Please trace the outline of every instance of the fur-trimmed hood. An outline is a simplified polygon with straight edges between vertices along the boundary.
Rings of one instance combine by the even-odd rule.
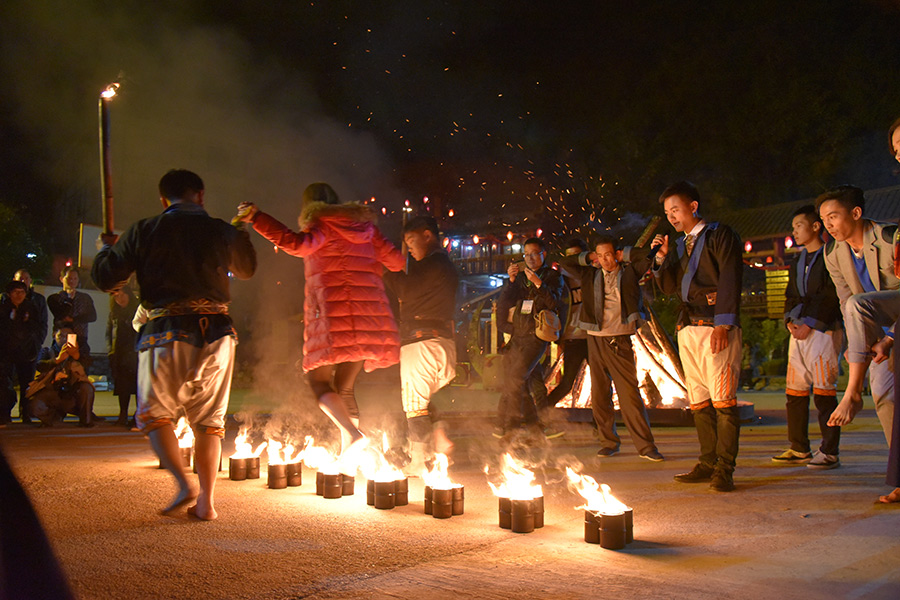
[[[337,204],[329,204],[322,202],[312,202],[304,206],[298,219],[299,229],[305,231],[316,221],[322,218],[333,217],[348,219],[363,224],[376,224],[377,220],[376,216],[367,205],[356,202]]]

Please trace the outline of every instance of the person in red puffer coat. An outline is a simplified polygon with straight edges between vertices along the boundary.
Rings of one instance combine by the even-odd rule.
[[[321,408],[341,430],[343,452],[364,437],[358,430],[359,412],[354,393],[355,379],[364,367],[367,372],[399,362],[399,337],[397,324],[385,293],[381,276],[384,268],[398,272],[406,266],[405,258],[380,232],[374,222],[374,215],[366,206],[356,203],[341,204],[336,193],[327,183],[313,183],[304,190],[299,221],[300,233],[293,231],[249,202],[239,205],[239,217],[272,243],[289,254],[304,258],[305,285],[303,369]]]

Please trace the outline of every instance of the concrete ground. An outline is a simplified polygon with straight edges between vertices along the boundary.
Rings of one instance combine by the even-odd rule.
[[[695,431],[686,427],[656,428],[657,443],[668,460],[657,464],[638,458],[624,430],[621,455],[600,461],[588,424],[566,424],[567,435],[527,454],[544,465],[537,470],[545,491],[545,528],[525,535],[498,528],[497,502],[487,485],[483,465],[497,459],[497,443],[489,434],[490,397],[486,393],[457,388],[444,397],[450,418],[458,442],[453,477],[465,485],[465,514],[441,521],[423,514],[421,479],[410,479],[410,505],[383,512],[365,504],[364,478],[357,478],[357,494],[332,501],[314,495],[314,472],[305,469],[302,487],[269,491],[263,479],[233,483],[223,471],[216,490],[220,520],[208,523],[189,521],[183,511],[170,518],[156,514],[174,492],[169,476],[160,470],[144,436],[107,424],[88,431],[68,423],[53,429],[35,429],[16,423],[0,432],[0,445],[33,502],[75,592],[82,598],[458,598],[804,598],[900,599],[900,507],[873,504],[887,489],[883,484],[887,450],[873,410],[866,410],[844,431],[840,469],[825,471],[773,464],[769,458],[786,447],[782,396],[778,393],[741,395],[756,405],[757,418],[743,427],[735,493],[712,493],[705,484],[675,484],[671,475],[691,468],[698,452]],[[584,543],[580,499],[562,483],[561,466],[581,463],[584,472],[609,485],[619,498],[634,508],[635,542],[620,552]],[[389,395],[384,388],[364,383],[360,389],[363,408]],[[113,414],[112,399],[100,394],[97,412]],[[235,431],[230,429],[224,448],[231,453]]]

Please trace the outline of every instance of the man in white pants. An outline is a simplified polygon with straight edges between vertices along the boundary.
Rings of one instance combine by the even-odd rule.
[[[158,182],[163,214],[136,222],[118,239],[113,233],[100,236],[105,245],[96,256],[91,276],[99,288],[109,293],[120,289],[136,271],[143,305],[149,309],[148,322],[141,329],[139,340],[138,409],[135,420],[148,436],[161,465],[172,474],[179,488],[174,499],[162,512],[168,514],[196,500],[187,510],[190,516],[207,521],[215,519],[214,492],[234,360],[236,333],[227,309],[230,302],[229,274],[244,280],[252,276],[256,268],[256,254],[247,232],[208,215],[204,208],[204,185],[200,177],[187,170],[170,170]],[[200,492],[188,481],[182,465],[173,423],[182,408],[195,434],[195,459]]]
[[[653,272],[664,294],[678,294],[683,303],[678,322],[679,352],[684,369],[688,396],[700,446],[699,461],[690,472],[675,475],[675,480],[682,483],[710,482],[710,488],[719,492],[729,492],[735,489],[733,477],[739,446],[740,421],[736,393],[741,364],[742,339],[739,316],[743,267],[740,237],[728,225],[706,222],[698,215],[700,196],[694,184],[683,181],[669,186],[659,197],[667,218],[677,232],[686,234],[671,245],[667,235],[657,235],[651,246],[659,247]]]
[[[837,406],[836,391],[839,349],[842,339],[839,302],[834,285],[824,263],[823,225],[813,205],[807,205],[797,209],[792,218],[792,229],[794,240],[802,249],[790,271],[789,285],[786,291],[785,324],[790,333],[786,387],[786,411],[790,448],[772,458],[773,462],[780,464],[808,463],[810,469],[832,469],[840,466],[839,453],[840,427],[828,425],[828,420]],[[812,387],[822,439],[822,443],[813,457],[808,434],[810,386]]]
[[[407,272],[388,272],[384,274],[384,282],[397,296],[400,302],[401,354],[400,358],[402,403],[407,419],[412,445],[412,471],[421,467],[429,442],[436,453],[449,454],[454,447],[446,432],[446,428],[431,400],[431,396],[455,378],[456,348],[454,336],[454,322],[458,276],[456,269],[441,245],[436,221],[431,217],[420,216],[410,220],[403,229],[404,240],[414,260],[407,266]]]

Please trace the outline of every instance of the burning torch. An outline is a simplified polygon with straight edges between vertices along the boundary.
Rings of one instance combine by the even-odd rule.
[[[120,86],[119,82],[112,82],[99,95],[99,141],[101,164],[102,216],[104,234],[112,234],[114,229],[113,196],[112,191],[109,152],[109,117],[108,104],[115,96]]]

